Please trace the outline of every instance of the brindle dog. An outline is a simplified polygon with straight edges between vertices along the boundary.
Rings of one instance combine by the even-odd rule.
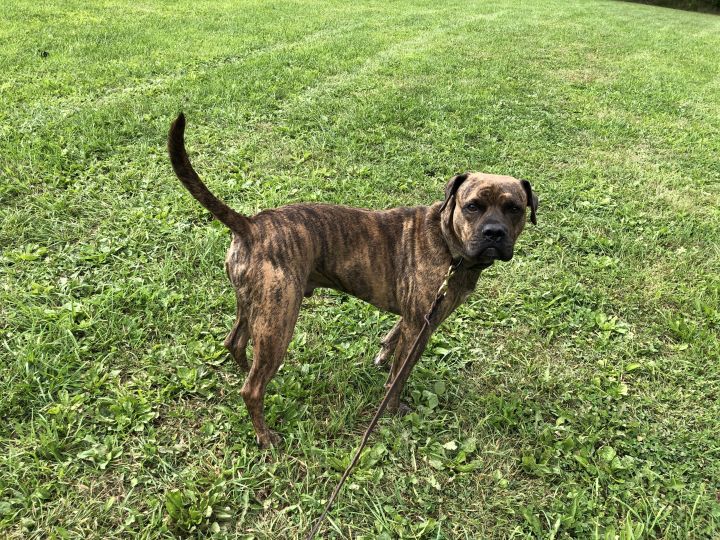
[[[529,182],[511,177],[467,172],[453,177],[446,185],[444,201],[432,205],[376,211],[324,204],[295,204],[263,211],[252,217],[243,216],[212,195],[190,164],[184,145],[185,118],[181,113],[170,128],[168,143],[170,159],[176,175],[195,198],[232,231],[232,241],[226,257],[226,270],[236,292],[237,312],[235,323],[224,343],[239,365],[249,372],[241,390],[261,448],[278,442],[280,437],[265,426],[263,401],[266,387],[282,363],[296,323],[303,296],[310,296],[316,287],[327,287],[348,293],[402,317],[384,339],[375,363],[383,363],[393,356],[388,385],[392,381],[423,326],[423,321],[451,262],[461,263],[431,324],[431,332],[466,299],[475,288],[480,272],[496,260],[509,261],[513,255],[514,245],[526,222],[525,208],[529,206],[531,222],[536,223],[537,200]],[[397,386],[387,408],[398,412],[405,377]],[[428,341],[425,337],[410,360],[410,367],[418,360]],[[248,368],[246,349],[250,337],[253,342],[252,366]]]

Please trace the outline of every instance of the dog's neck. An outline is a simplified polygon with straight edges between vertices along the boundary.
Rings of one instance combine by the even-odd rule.
[[[463,256],[460,244],[452,228],[452,213],[454,209],[454,204],[452,203],[441,212],[442,203],[436,202],[428,208],[433,219],[439,226],[441,238],[447,248],[453,263],[464,257]]]

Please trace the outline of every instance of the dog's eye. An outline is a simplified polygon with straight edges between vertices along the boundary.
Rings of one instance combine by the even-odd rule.
[[[508,211],[513,214],[517,214],[521,212],[522,210],[522,208],[516,205],[511,205],[507,207],[507,209]]]
[[[470,203],[465,206],[465,210],[469,211],[470,212],[476,212],[480,210],[480,206],[478,204],[474,203]]]

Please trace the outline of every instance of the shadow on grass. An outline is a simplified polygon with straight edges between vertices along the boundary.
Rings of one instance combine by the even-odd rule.
[[[622,0],[622,1],[645,4],[668,8],[707,13],[720,14],[720,0]]]

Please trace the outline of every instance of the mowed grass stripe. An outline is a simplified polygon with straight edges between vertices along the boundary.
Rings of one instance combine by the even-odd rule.
[[[208,73],[193,74],[188,80],[175,81],[171,78],[164,82],[171,84],[173,93],[194,88],[200,89],[201,95],[195,96],[191,89],[185,99],[190,103],[204,106],[203,99],[207,94],[208,79],[221,80],[221,86],[226,86],[228,80],[232,81],[230,87],[217,90],[245,105],[239,108],[252,116],[254,110],[262,110],[276,101],[281,100],[308,79],[321,74],[319,70],[300,69],[292,67],[318,56],[333,62],[338,62],[337,51],[341,51],[342,58],[349,54],[351,63],[354,55],[372,52],[373,42],[382,43],[388,39],[376,29],[365,38],[355,33],[350,39],[346,36],[338,43],[331,45],[324,42],[293,54],[243,62],[236,70],[213,70]],[[40,147],[30,144],[25,152],[41,154],[61,165],[71,161],[72,169],[51,170],[55,173],[75,173],[84,160],[93,165],[107,153],[118,150],[118,135],[147,124],[149,110],[138,111],[131,108],[136,104],[133,96],[124,96],[117,108],[130,105],[131,109],[123,111],[126,117],[118,117],[116,109],[111,108],[105,117],[105,106],[99,112],[92,109],[102,103],[92,102],[85,104],[80,119],[68,125],[81,125],[82,133],[75,133],[71,126],[66,135],[69,139],[81,134],[83,138],[91,136],[99,147],[89,155],[71,155],[74,159],[66,160],[67,150],[63,153],[55,139],[64,140],[63,131],[58,132],[56,125],[67,126],[62,116],[51,121],[41,129],[30,130],[36,123],[21,129],[23,136],[33,132],[37,135],[30,143],[42,141]],[[154,135],[164,128],[157,120],[157,116],[150,114],[156,120],[151,127]],[[282,64],[280,73],[267,68],[279,62]],[[93,133],[86,130],[88,125],[107,130]],[[408,28],[402,27],[398,32],[407,35]],[[125,125],[129,122],[134,123],[131,130]],[[166,122],[167,116],[163,114],[160,121]],[[324,68],[329,71],[330,66],[326,61]],[[166,112],[168,107],[158,99]],[[293,55],[298,59],[293,64]],[[359,46],[352,44],[353,39]],[[60,160],[60,154],[66,157]]]
[[[233,55],[217,56],[191,64],[185,64],[173,72],[129,85],[124,80],[116,87],[104,88],[93,98],[85,94],[53,100],[52,106],[45,102],[36,103],[33,110],[24,109],[16,116],[24,118],[25,123],[19,124],[23,133],[30,133],[51,121],[56,122],[84,110],[112,106],[114,102],[136,98],[141,95],[150,95],[163,91],[166,87],[179,80],[202,78],[206,72],[213,71],[227,64],[238,64],[257,56],[282,54],[286,51],[319,41],[324,43],[327,39],[343,33],[353,32],[361,23],[340,27],[326,28],[304,35],[294,41],[284,41],[240,52]],[[26,122],[29,115],[31,122]]]
[[[168,2],[164,4],[129,6],[124,2],[99,4],[73,3],[64,2],[61,7],[52,3],[30,8],[23,6],[8,15],[9,22],[15,20],[14,32],[18,49],[2,56],[7,61],[22,54],[41,75],[51,75],[50,80],[60,92],[53,93],[85,98],[104,91],[106,86],[120,88],[161,74],[174,65],[192,65],[233,56],[229,52],[240,55],[291,42],[327,28],[329,23],[335,23],[337,11],[319,5],[310,13],[300,14],[293,7],[279,3],[269,9],[265,3],[244,4],[241,9],[231,9],[232,3],[199,3],[189,6]],[[17,73],[23,83],[35,83],[31,98],[43,97],[42,84],[50,81],[34,79],[26,66]],[[41,33],[50,19],[56,23],[52,33]],[[34,58],[43,49],[50,53],[46,60],[39,61]],[[144,24],[143,18],[153,17],[153,25]],[[17,69],[20,64],[8,62],[8,66]],[[26,97],[16,89],[13,96]],[[35,18],[37,27],[27,23]]]

